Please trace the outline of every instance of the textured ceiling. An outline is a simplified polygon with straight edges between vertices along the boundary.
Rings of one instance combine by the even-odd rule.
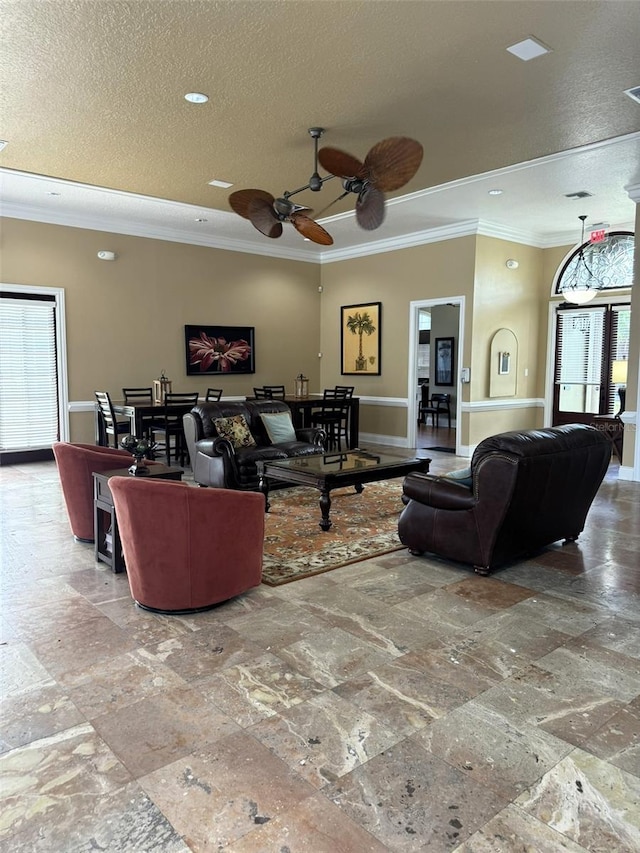
[[[2,42],[0,53],[0,137],[9,143],[0,155],[2,167],[227,211],[229,191],[206,185],[213,178],[233,181],[234,189],[257,187],[278,195],[306,184],[313,169],[313,144],[306,130],[315,124],[327,128],[322,144],[342,148],[362,159],[373,144],[386,136],[405,135],[418,139],[426,150],[422,166],[411,182],[394,195],[401,195],[640,131],[640,106],[622,92],[639,84],[640,4],[636,2],[547,2],[368,0],[231,0],[227,2],[75,0],[1,0]],[[531,34],[553,49],[551,54],[523,63],[505,49]],[[342,191],[336,179],[317,194],[306,192],[295,198],[319,211]],[[639,182],[638,156],[631,151],[627,162],[618,164],[616,181]],[[202,91],[211,97],[206,105],[192,106],[183,99],[186,91]],[[331,209],[331,214],[353,208],[352,197]]]

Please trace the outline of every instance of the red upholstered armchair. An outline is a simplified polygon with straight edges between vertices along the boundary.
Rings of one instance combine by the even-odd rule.
[[[71,528],[76,540],[89,543],[94,543],[93,473],[128,467],[132,461],[131,453],[108,447],[76,443],[58,442],[53,444],[53,450],[58,469]]]
[[[136,603],[144,609],[165,613],[183,613],[207,609],[260,584],[262,572],[265,504],[262,494],[222,489],[201,489],[181,483],[115,476],[109,482],[115,508],[131,592]]]

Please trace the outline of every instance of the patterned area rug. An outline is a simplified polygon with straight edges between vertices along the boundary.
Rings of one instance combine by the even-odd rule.
[[[402,508],[402,478],[367,484],[359,496],[351,486],[331,492],[331,529],[325,533],[320,528],[319,491],[306,487],[279,489],[270,493],[271,510],[266,516],[265,547],[263,570],[263,583],[274,586],[332,570],[345,565],[404,548],[397,536],[397,521]]]

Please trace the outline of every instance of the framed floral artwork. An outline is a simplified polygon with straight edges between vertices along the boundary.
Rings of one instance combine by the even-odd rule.
[[[341,374],[346,375],[381,375],[381,302],[341,306]]]
[[[186,375],[221,374],[251,374],[255,372],[254,327],[185,325]]]

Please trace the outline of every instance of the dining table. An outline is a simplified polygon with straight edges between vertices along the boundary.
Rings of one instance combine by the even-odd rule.
[[[292,412],[292,421],[296,429],[310,428],[311,424],[311,414],[314,409],[319,410],[322,404],[323,398],[321,394],[304,397],[298,397],[291,395],[287,395],[283,398],[273,398],[287,404]],[[345,403],[349,406],[348,427],[348,448],[353,449],[359,448],[359,410],[360,398],[352,397],[339,401]],[[246,400],[255,400],[255,397],[247,397]]]
[[[141,438],[145,433],[146,425],[144,419],[154,416],[161,420],[164,416],[165,406],[163,402],[134,402],[112,401],[114,415],[129,418],[131,425],[131,434]],[[104,429],[104,424],[98,405],[95,409],[95,444],[106,446],[108,442]],[[190,412],[193,407],[191,403],[171,403],[171,411],[180,416]]]
[[[164,404],[153,402],[136,402],[112,401],[115,416],[128,417],[131,423],[131,435],[141,436],[145,433],[144,419],[155,416],[161,418],[164,412]],[[293,425],[298,429],[311,427],[311,414],[314,409],[319,409],[323,399],[322,395],[310,395],[306,397],[296,397],[292,395],[286,395],[283,401],[291,408]],[[351,450],[359,447],[359,408],[360,400],[357,396],[345,400],[349,407],[348,430],[348,445]],[[99,407],[95,407],[95,443],[104,446],[108,444]],[[181,415],[188,413],[192,408],[191,404],[172,404],[172,410]],[[257,399],[254,397],[246,397],[247,400]]]

